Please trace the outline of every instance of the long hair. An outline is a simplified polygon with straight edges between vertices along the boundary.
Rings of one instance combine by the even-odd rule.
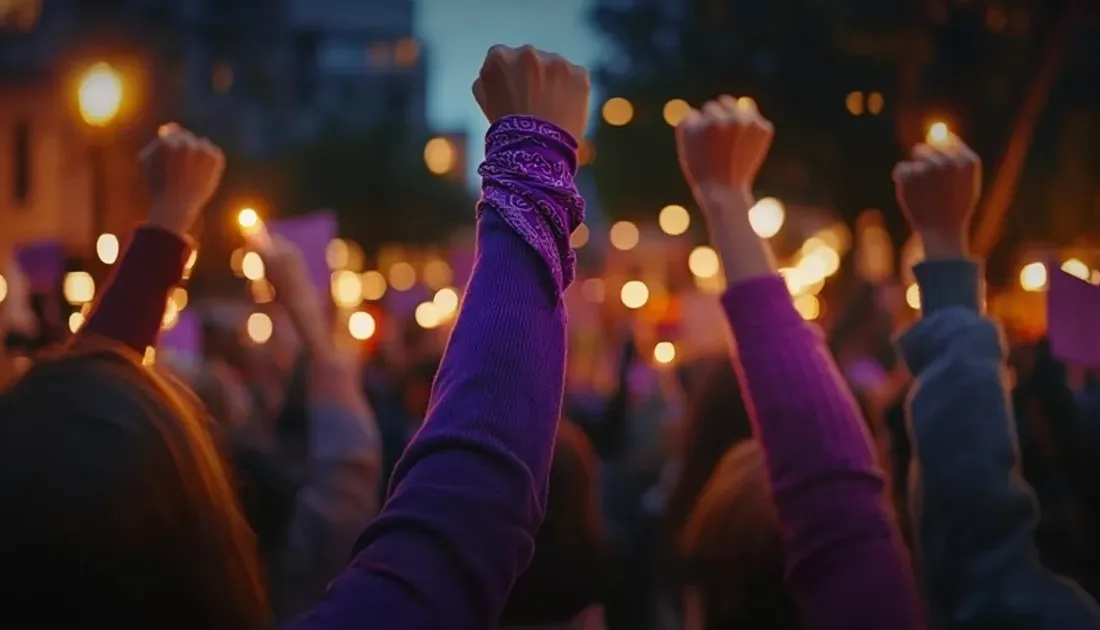
[[[728,451],[706,485],[680,537],[681,552],[688,568],[687,585],[701,595],[706,626],[710,630],[753,628],[776,630],[797,630],[799,626],[796,606],[786,590],[784,576],[784,555],[779,522],[770,494],[762,451],[755,440],[740,443]]]
[[[741,394],[739,382],[728,357],[723,355],[707,359],[697,367],[694,373],[700,375],[695,387],[687,392],[688,411],[685,419],[680,458],[682,466],[676,483],[670,494],[661,526],[662,555],[666,565],[664,573],[672,583],[666,585],[677,592],[681,585],[677,583],[678,545],[680,534],[708,480],[730,447],[752,437],[752,428]]]
[[[597,460],[592,444],[582,430],[568,421],[562,421],[559,427],[550,473],[546,518],[537,535],[535,555],[530,565],[514,586],[501,618],[502,626],[531,626],[567,623],[590,606],[603,602],[609,569],[609,555],[597,492]]]
[[[201,412],[185,390],[143,365],[137,354],[102,341],[82,340],[77,347],[42,359],[0,395],[0,504],[5,508],[0,523],[0,560],[7,576],[0,587],[0,607],[9,612],[26,609],[40,625],[72,626],[100,623],[120,628],[248,630],[265,626],[269,617],[252,533],[244,520],[221,458]]]

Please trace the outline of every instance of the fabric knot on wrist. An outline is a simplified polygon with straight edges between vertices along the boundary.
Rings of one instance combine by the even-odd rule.
[[[569,243],[570,235],[585,219],[585,201],[577,190],[574,177],[577,169],[577,142],[570,134],[557,126],[530,116],[507,116],[495,122],[486,133],[485,158],[478,171],[482,179],[482,197],[478,204],[478,218],[486,211],[494,211],[534,249],[547,265],[557,291],[564,291],[575,278],[575,255]]]

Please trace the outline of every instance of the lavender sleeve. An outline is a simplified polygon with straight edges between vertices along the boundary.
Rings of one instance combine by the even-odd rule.
[[[834,630],[882,628],[909,630],[922,627],[922,617],[914,578],[895,523],[884,502],[884,479],[874,460],[873,448],[857,407],[829,353],[819,329],[804,322],[794,308],[784,281],[776,275],[747,281],[731,287],[721,299],[737,345],[736,367],[754,424],[756,436],[764,450],[773,497],[784,531],[788,581],[807,628]]]
[[[477,252],[472,277],[433,389],[427,419],[394,470],[389,498],[379,517],[362,533],[352,565],[330,586],[322,605],[290,627],[324,629],[373,627],[472,630],[494,627],[513,583],[533,557],[534,537],[544,515],[549,465],[561,406],[565,364],[565,316],[561,294],[574,273],[567,236],[583,217],[583,203],[573,183],[576,144],[567,134],[552,125],[527,117],[506,117],[492,126],[487,135],[486,159],[482,165],[483,195],[478,207]]]

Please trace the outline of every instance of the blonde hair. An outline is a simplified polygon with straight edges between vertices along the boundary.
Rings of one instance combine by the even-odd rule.
[[[746,440],[728,450],[706,484],[680,536],[680,548],[688,568],[688,582],[701,596],[708,628],[716,630],[723,628],[759,627],[798,629],[796,610],[786,591],[784,580],[784,557],[779,521],[771,499],[763,453],[755,440]]]

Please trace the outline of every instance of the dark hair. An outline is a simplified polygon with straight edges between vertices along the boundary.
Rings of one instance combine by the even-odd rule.
[[[695,589],[702,598],[705,627],[711,630],[750,628],[768,628],[774,630],[795,630],[799,628],[797,609],[786,589],[784,575],[784,554],[778,518],[770,495],[763,455],[757,443],[751,439],[729,449],[706,485],[681,535],[681,550],[688,569],[686,584]]]
[[[1100,521],[1100,468],[1094,442],[1082,429],[1088,425],[1067,382],[1067,367],[1053,355],[1048,341],[1042,340],[1035,346],[1034,363],[1029,373],[1024,374],[1013,394],[1022,471],[1027,482],[1033,487],[1042,508],[1036,541],[1044,565],[1075,580],[1092,593],[1100,592],[1100,553],[1093,535]]]
[[[678,590],[680,585],[676,583],[677,546],[681,530],[687,521],[700,494],[719,462],[730,447],[752,437],[752,428],[741,394],[740,385],[729,358],[723,355],[703,360],[693,372],[700,375],[695,387],[686,391],[688,410],[684,425],[680,457],[682,467],[675,486],[670,494],[662,525],[664,554],[667,564],[665,574],[673,577],[672,589]]]
[[[0,396],[0,503],[5,509],[0,522],[0,559],[9,578],[0,590],[0,604],[6,610],[33,609],[37,624],[63,626],[106,624],[120,628],[209,629],[252,629],[266,626],[268,615],[253,536],[241,514],[224,466],[196,403],[185,392],[143,365],[135,353],[106,343],[82,341],[80,347],[38,362]]]
[[[535,555],[529,567],[520,577],[513,588],[501,618],[502,626],[523,626],[567,623],[590,606],[603,601],[604,588],[608,580],[608,549],[598,501],[596,459],[592,444],[583,432],[569,421],[562,421],[559,427],[550,474],[546,519],[537,534]]]

